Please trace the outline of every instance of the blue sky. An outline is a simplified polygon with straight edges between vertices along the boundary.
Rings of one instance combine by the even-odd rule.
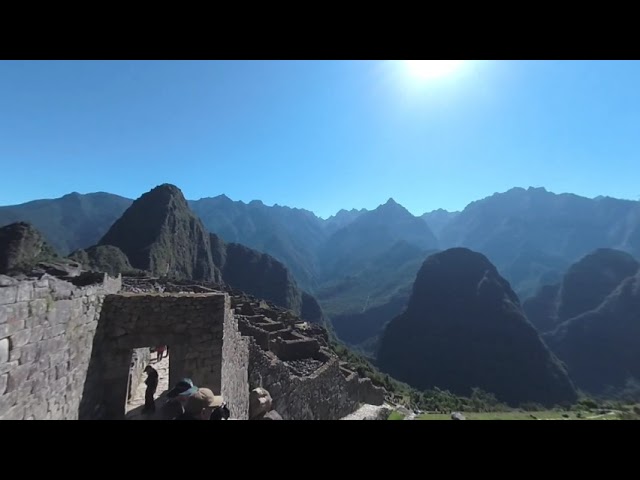
[[[460,210],[469,202],[517,186],[543,186],[556,193],[570,192],[590,197],[605,195],[636,200],[640,198],[640,61],[467,61],[449,75],[434,79],[417,78],[399,61],[0,61],[0,205],[15,204],[39,198],[55,198],[75,190],[81,193],[105,191],[135,198],[160,183],[176,183],[190,200],[224,193],[234,200],[260,199],[266,203],[306,208],[325,218],[341,208],[373,208],[392,197],[416,215],[437,208]]]

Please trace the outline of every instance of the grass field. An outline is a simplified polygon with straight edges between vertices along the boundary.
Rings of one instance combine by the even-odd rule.
[[[463,413],[467,420],[618,420],[620,416],[620,412],[615,411],[604,414],[600,414],[596,412],[566,412],[549,410],[551,411],[523,412],[516,411],[504,412],[470,413]],[[446,414],[423,414],[415,418],[418,420],[451,420],[450,415]]]
[[[404,415],[399,412],[395,411],[393,411],[388,418],[388,420],[402,420],[405,418]]]

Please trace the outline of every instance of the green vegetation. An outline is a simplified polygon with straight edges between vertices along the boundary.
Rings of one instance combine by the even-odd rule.
[[[404,420],[404,415],[397,411],[393,411],[388,418],[388,420]]]
[[[121,273],[126,274],[135,273],[136,270],[131,266],[127,257],[119,248],[109,245],[97,245],[84,250],[78,250],[69,255],[69,258],[82,264],[84,268],[101,272],[105,272],[112,276],[116,276]]]
[[[622,416],[627,414],[620,412],[612,411],[602,414],[585,415],[578,412],[572,412],[568,413],[554,410],[546,410],[531,412],[526,412],[515,410],[510,411],[477,413],[475,412],[463,412],[467,420],[616,420],[623,419]],[[451,415],[426,413],[415,418],[418,420],[449,420]]]
[[[375,385],[384,387],[389,393],[392,403],[402,405],[411,410],[419,409],[426,412],[415,417],[419,420],[451,420],[451,412],[458,411],[463,412],[467,420],[640,420],[640,405],[634,402],[625,404],[619,401],[607,401],[591,398],[583,394],[575,405],[559,405],[552,409],[546,409],[540,405],[532,402],[522,403],[519,408],[511,408],[497,400],[495,396],[475,387],[469,397],[457,396],[446,390],[435,389],[422,392],[394,379],[388,375],[379,371],[366,357],[353,351],[336,341],[334,336],[331,341],[331,348],[337,355],[362,377],[370,378]],[[404,415],[399,412],[392,412],[388,420],[404,420]]]
[[[340,359],[345,362],[362,377],[371,379],[373,384],[384,388],[396,398],[401,398],[409,402],[413,389],[408,385],[394,379],[388,375],[381,372],[373,366],[367,358],[349,349],[349,348],[335,340],[335,336],[331,334],[330,346]]]
[[[28,223],[22,222],[18,222],[0,228],[0,273],[12,274],[30,271],[38,262],[61,262],[62,260],[54,250],[46,242],[40,232]]]
[[[337,355],[362,377],[369,378],[374,385],[383,387],[388,391],[394,403],[403,405],[410,409],[417,409],[430,411],[449,412],[458,410],[467,411],[488,412],[503,411],[509,408],[497,401],[494,395],[477,388],[472,390],[472,394],[469,398],[455,395],[448,391],[437,389],[421,392],[402,382],[398,381],[374,367],[367,358],[353,351],[332,339],[331,348]]]
[[[584,396],[574,405],[564,407],[558,406],[552,409],[545,409],[538,405],[537,409],[532,409],[536,404],[524,404],[517,408],[501,407],[497,405],[495,411],[480,411],[465,407],[456,409],[464,413],[467,420],[640,420],[640,405],[623,404],[619,402],[603,402]],[[450,415],[446,413],[436,413],[432,410],[416,417],[417,420],[450,420]]]

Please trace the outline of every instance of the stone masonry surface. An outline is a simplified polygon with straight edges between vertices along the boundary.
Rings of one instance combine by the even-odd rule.
[[[0,275],[0,419],[75,419],[124,418],[129,391],[137,392],[144,377],[140,370],[149,362],[146,347],[169,344],[171,357],[168,374],[170,385],[185,376],[225,397],[233,419],[248,419],[250,389],[265,387],[272,397],[274,409],[285,419],[339,419],[353,412],[363,403],[382,405],[386,392],[343,365],[328,347],[327,331],[321,327],[303,322],[291,312],[224,286],[143,278],[115,278],[98,276],[98,283],[81,286],[45,274],[41,278],[21,280]]]
[[[45,274],[39,279],[18,280],[0,275],[0,419],[77,419],[99,316],[105,296],[120,291],[121,279],[104,276],[101,283],[81,287]]]

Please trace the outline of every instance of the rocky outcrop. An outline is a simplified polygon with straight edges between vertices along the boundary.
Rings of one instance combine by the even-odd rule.
[[[429,256],[417,275],[407,309],[389,324],[381,339],[378,361],[379,367],[396,378],[420,389],[442,388],[467,397],[474,386],[493,393],[502,401],[515,405],[525,402],[535,402],[547,405],[575,401],[576,392],[562,365],[547,348],[525,316],[517,297],[510,287],[484,255],[459,247]]]
[[[125,254],[117,247],[110,245],[97,245],[84,249],[77,250],[68,257],[74,260],[81,264],[85,269],[107,273],[112,276],[116,276],[121,273],[131,272],[134,270]]]
[[[287,268],[280,262],[270,255],[262,253],[240,244],[224,242],[217,234],[210,234],[212,257],[217,268],[222,272],[222,276],[225,282],[234,288],[241,290],[249,294],[272,302],[277,305],[292,311],[306,320],[318,323],[325,321],[322,311],[314,298],[309,294],[300,290],[295,280]]]
[[[54,250],[49,246],[40,233],[30,224],[23,222],[17,222],[0,228],[0,274],[12,274],[26,272],[34,268],[39,262],[48,262],[60,260],[60,258]]]
[[[249,397],[249,420],[281,420],[283,419],[278,412],[272,409],[272,398],[268,391],[263,388],[259,387],[252,390]]]
[[[8,274],[14,276],[33,277],[48,274],[56,277],[68,279],[78,277],[83,273],[81,264],[72,260],[60,257],[46,242],[40,232],[28,223],[20,222],[0,228],[0,273]]]

